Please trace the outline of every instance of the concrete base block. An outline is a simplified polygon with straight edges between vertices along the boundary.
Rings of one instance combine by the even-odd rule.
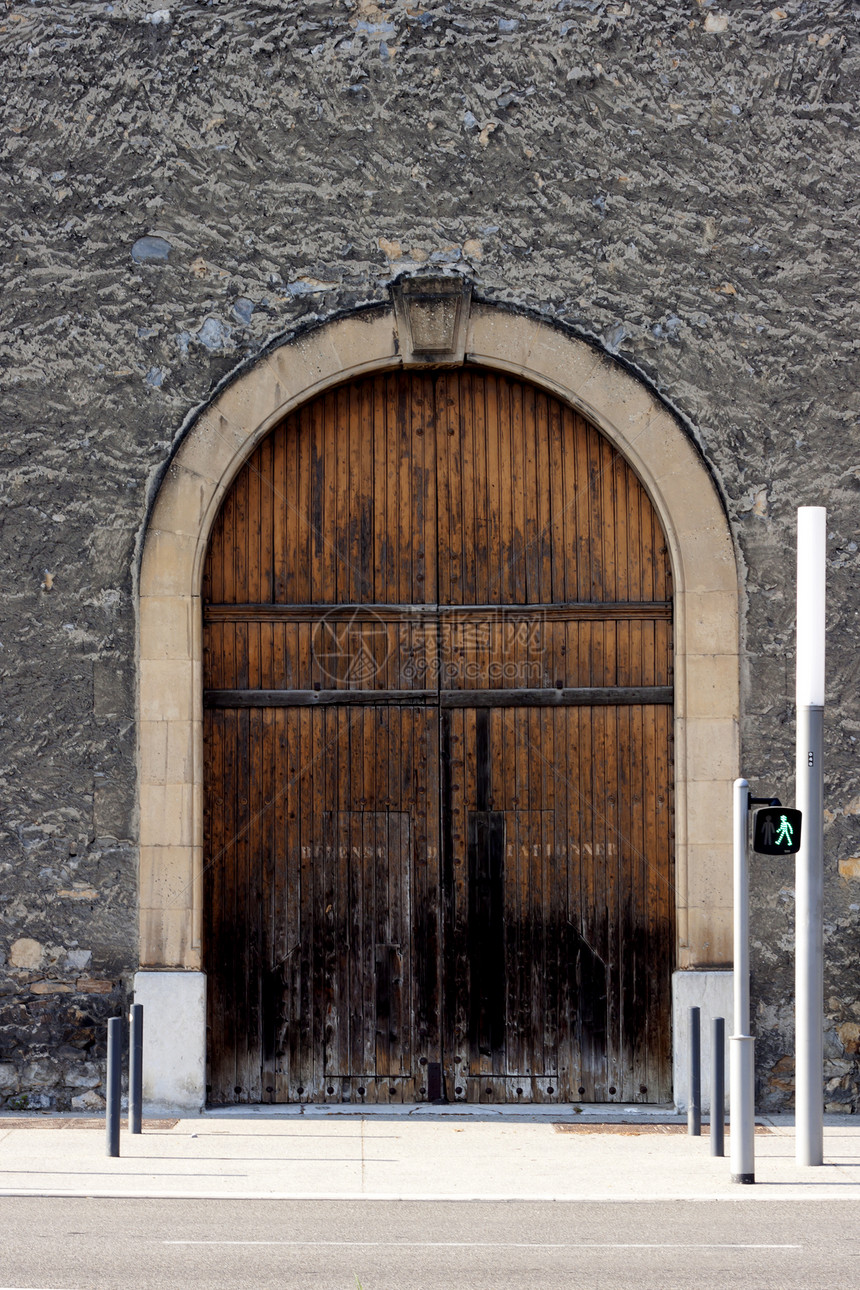
[[[729,969],[676,971],[673,975],[673,1083],[675,1104],[678,1111],[686,1112],[688,1108],[689,1080],[689,1008],[697,1005],[701,1012],[701,1108],[704,1113],[710,1112],[711,1096],[711,1039],[713,1018],[721,1016],[725,1019],[725,1069],[726,1109],[729,1101],[729,1057],[728,1040],[733,1028],[733,972]]]
[[[140,971],[134,977],[134,1002],[142,1004],[144,1009],[143,1094],[144,1111],[200,1112],[205,1104],[206,1016],[206,979],[200,971]]]

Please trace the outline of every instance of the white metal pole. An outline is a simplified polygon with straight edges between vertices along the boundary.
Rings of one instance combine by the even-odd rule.
[[[801,846],[796,859],[796,964],[795,987],[796,1009],[796,1163],[807,1166],[823,1165],[823,938],[822,915],[823,879],[823,732],[825,655],[826,510],[822,507],[798,508],[797,585],[797,662],[796,807],[802,811]]]
[[[747,838],[749,803],[749,785],[746,779],[740,778],[734,781],[733,808],[734,862],[733,920],[734,926],[733,988],[734,994],[734,1032],[730,1038],[730,1165],[732,1181],[738,1183],[754,1183],[754,1040],[750,1035],[749,944]]]

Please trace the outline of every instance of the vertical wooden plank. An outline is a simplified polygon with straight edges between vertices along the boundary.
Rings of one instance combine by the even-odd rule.
[[[628,881],[632,901],[625,934],[630,946],[632,990],[625,1009],[625,1058],[641,1083],[648,1085],[647,1048],[648,981],[654,965],[649,964],[647,938],[647,904],[649,857],[649,805],[646,792],[647,774],[645,762],[647,755],[645,732],[644,709],[638,705],[628,710],[631,730],[629,760],[633,790],[632,794],[633,816],[631,823],[631,871]]]
[[[364,837],[371,841],[368,879],[374,891],[374,915],[373,940],[375,988],[374,1012],[375,1020],[375,1046],[373,1073],[378,1085],[377,1100],[388,1102],[388,1078],[391,1074],[391,1057],[390,1036],[392,1021],[391,995],[392,991],[391,952],[393,945],[391,918],[391,899],[389,867],[392,861],[392,837],[389,825],[392,817],[385,817],[381,827],[377,831],[375,815],[368,815]]]
[[[547,1005],[546,991],[545,930],[546,924],[545,893],[542,838],[542,818],[543,790],[541,731],[541,710],[528,708],[524,713],[526,719],[529,774],[528,803],[528,827],[531,949],[530,953],[532,1050],[531,1055],[531,1100],[541,1100],[544,1085],[540,1082],[548,1070],[544,1045],[545,1014]]]
[[[633,624],[629,621],[621,621],[615,624],[615,657],[616,683],[620,686],[629,686],[637,683],[631,679],[634,675],[633,664],[632,631]]]
[[[246,465],[239,473],[231,491],[234,499],[233,578],[233,598],[240,604],[248,601],[248,469]]]
[[[259,595],[261,578],[261,556],[262,484],[260,464],[263,446],[261,443],[252,455],[245,468],[247,479],[247,530],[246,534],[247,550],[247,600],[252,603],[257,603],[261,599]]]
[[[452,497],[454,461],[459,462],[453,441],[452,406],[452,373],[440,372],[435,384],[434,422],[437,522],[437,551],[436,568],[437,604],[451,604],[451,589],[458,579],[458,550],[453,546],[452,519],[453,501]]]
[[[509,1055],[508,1050],[514,1032],[510,1012],[510,955],[507,944],[511,936],[510,914],[511,846],[516,844],[512,797],[515,793],[515,763],[505,723],[510,719],[510,711],[492,709],[486,714],[488,759],[482,782],[480,742],[476,750],[476,810],[493,812],[485,822],[483,845],[488,849],[485,864],[488,881],[492,883],[490,916],[494,929],[498,918],[500,924],[499,941],[494,945],[498,963],[489,982],[493,992],[492,1011],[494,1030],[501,1029],[500,1042],[493,1044],[489,1057],[479,1064],[480,1084],[475,1088],[477,1101],[504,1102]],[[490,662],[498,661],[501,652],[488,650]],[[476,741],[480,721],[476,722]],[[497,911],[494,904],[498,901],[501,907]],[[512,869],[516,873],[515,856]]]
[[[488,409],[488,426],[492,434],[494,427],[493,422],[497,422],[499,473],[499,545],[500,565],[496,601],[504,604],[511,603],[514,568],[515,564],[514,507],[512,478],[513,462],[513,423],[517,406],[521,416],[521,385],[503,376],[494,374],[488,379],[492,381],[494,393],[494,404],[492,410]]]
[[[574,535],[570,544],[566,541],[569,529],[575,525],[576,509],[576,477],[571,461],[575,464],[574,445],[571,438],[573,423],[572,415],[555,402],[548,423],[548,490],[551,579],[551,594],[547,600],[559,602],[577,598],[577,570],[578,548]],[[572,508],[572,520],[564,512]]]
[[[520,1096],[515,1090],[529,1083],[531,1074],[531,1049],[533,1041],[533,1027],[531,979],[531,961],[533,948],[531,936],[532,882],[531,861],[528,832],[528,815],[530,768],[530,750],[528,740],[528,709],[513,709],[513,745],[516,755],[515,783],[516,795],[512,802],[516,835],[518,893],[517,911],[518,921],[518,1012],[517,1019],[518,1041],[517,1071],[511,1072],[520,1083],[515,1084],[514,1101]]]
[[[236,903],[240,933],[235,942],[234,955],[234,970],[236,1010],[235,1015],[237,1043],[236,1078],[238,1101],[248,1102],[253,1081],[252,1055],[252,1027],[249,968],[253,953],[254,918],[251,864],[250,812],[253,780],[251,760],[250,714],[247,710],[237,713],[238,733],[237,764],[238,799],[237,806],[237,826]]]
[[[536,541],[537,553],[537,583],[535,599],[538,603],[550,604],[553,599],[553,523],[552,502],[553,488],[551,476],[551,445],[559,436],[560,404],[553,398],[548,405],[547,423],[542,433],[535,432],[536,484],[534,503],[538,532]]]
[[[556,1101],[563,1101],[562,1084],[569,1072],[569,1054],[561,1052],[562,1027],[560,1017],[560,974],[562,947],[561,929],[566,920],[565,901],[566,875],[557,844],[560,807],[564,794],[556,788],[555,712],[548,710],[540,713],[542,763],[541,825],[543,912],[545,967],[544,1049],[546,1073],[553,1077],[551,1098]]]
[[[275,543],[276,477],[275,472],[276,440],[279,436],[277,432],[266,437],[260,445],[258,469],[260,474],[260,567],[257,584],[258,603],[269,603],[275,600]]]
[[[656,769],[659,867],[656,906],[657,944],[652,950],[653,958],[660,965],[657,976],[658,994],[654,1011],[659,1038],[656,1064],[660,1082],[651,1097],[669,1100],[671,1095],[671,974],[675,965],[675,938],[674,797],[672,779],[673,749],[673,713],[669,705],[656,709]]]
[[[343,394],[339,391],[333,391],[320,402],[323,410],[326,448],[326,470],[333,472],[334,514],[325,516],[325,538],[334,548],[335,556],[330,593],[332,603],[348,603],[351,599],[352,548],[350,522],[350,469],[351,447],[355,429],[349,416],[343,425],[339,417],[339,399]],[[332,494],[327,491],[326,502],[330,500]]]
[[[398,1028],[396,1038],[400,1066],[394,1068],[401,1077],[398,1086],[397,1101],[411,1101],[415,1100],[415,1084],[412,1009],[413,920],[412,911],[412,847],[409,811],[399,811],[395,817],[397,866],[396,883],[400,896],[400,904],[397,912],[400,922],[398,937],[400,949],[396,964],[397,972],[392,983],[392,1014]]]
[[[590,602],[594,597],[595,578],[593,569],[594,551],[594,537],[591,526],[592,518],[589,437],[585,422],[577,415],[565,409],[564,415],[565,435],[565,473],[564,478],[566,503],[565,518],[565,549],[569,549],[569,543],[574,543],[577,552],[576,567],[576,589],[570,584],[570,598]]]
[[[657,817],[656,741],[656,709],[649,704],[642,709],[643,733],[642,763],[643,767],[644,847],[644,897],[640,928],[644,951],[653,967],[645,977],[642,990],[645,1000],[646,1052],[646,1085],[659,1085],[659,1019],[655,1014],[660,985],[659,972],[654,971],[654,955],[659,945],[658,918],[660,894],[659,845],[660,841]]]
[[[522,604],[526,602],[528,595],[526,572],[526,547],[529,507],[533,499],[527,497],[525,467],[527,438],[533,436],[536,418],[535,393],[532,387],[519,384],[518,398],[514,402],[512,412],[509,485],[511,492],[512,524],[508,554],[508,598],[511,603]]]
[[[295,479],[288,467],[289,452],[286,423],[282,423],[272,434],[272,599],[274,603],[286,603],[288,564],[293,564],[294,548],[288,545],[291,521],[294,516],[294,502],[287,489],[293,490]]]
[[[399,732],[399,773],[395,796],[397,810],[410,810],[413,908],[415,1042],[417,1055],[426,1062],[438,1061],[438,1029],[439,1017],[436,979],[438,975],[438,940],[434,884],[438,881],[436,861],[428,856],[428,824],[425,804],[413,795],[418,785],[425,786],[427,782],[426,715],[422,709],[403,708],[397,713]],[[426,1064],[422,1071],[421,1086],[426,1086]]]
[[[413,489],[412,513],[414,530],[412,543],[413,557],[412,601],[417,604],[436,603],[438,583],[437,562],[438,539],[437,532],[436,479],[436,413],[434,405],[434,386],[432,378],[422,374],[415,387],[417,397],[413,399],[412,415]]]
[[[314,1076],[314,1017],[313,1013],[315,934],[314,858],[313,854],[314,826],[312,803],[312,785],[309,775],[309,765],[313,747],[312,712],[302,709],[294,714],[294,729],[297,746],[296,791],[298,806],[297,829],[300,905],[300,929],[298,986],[299,992],[295,1060],[291,1057],[291,1065],[295,1072],[297,1094],[303,1101],[312,1101],[315,1095]]]
[[[477,507],[474,418],[473,406],[474,402],[469,372],[463,372],[459,380],[460,406],[459,412],[461,456],[463,551],[462,564],[461,598],[457,603],[470,604],[477,603],[476,547],[477,543],[476,518]]]
[[[330,713],[338,732],[337,784],[334,793],[334,843],[337,863],[344,871],[348,894],[347,947],[348,1016],[347,1031],[349,1090],[351,1100],[359,1101],[357,1090],[364,1072],[364,1028],[367,1021],[364,1000],[364,985],[367,974],[364,939],[365,897],[363,865],[352,857],[349,827],[352,813],[344,808],[348,787],[348,761],[345,755],[344,736],[348,729],[346,709]]]
[[[613,463],[614,508],[613,513],[613,537],[615,553],[615,568],[616,576],[614,597],[621,603],[630,599],[629,561],[631,557],[628,524],[629,509],[628,500],[628,487],[639,486],[626,463],[620,455],[616,454]]]
[[[475,599],[478,604],[489,604],[490,516],[490,506],[485,401],[485,385],[482,372],[470,371],[468,376],[471,402],[472,433],[474,449],[473,460],[476,510],[473,523],[475,538]]]
[[[333,872],[336,944],[334,948],[333,968],[336,990],[335,1008],[330,1039],[330,1058],[331,1076],[326,1085],[334,1088],[334,1094],[326,1094],[332,1101],[342,1101],[350,1090],[348,1077],[351,1070],[351,1032],[353,1024],[352,963],[349,946],[352,933],[352,919],[351,856],[345,852],[343,844],[343,821],[346,817],[341,798],[343,745],[340,716],[331,710],[327,717],[328,736],[326,746],[332,752],[326,754],[325,798],[324,807],[328,822],[329,847]],[[348,709],[343,715],[351,715]]]
[[[391,556],[391,536],[388,524],[389,504],[387,492],[388,466],[385,423],[385,385],[382,377],[378,377],[367,384],[365,395],[366,407],[363,413],[371,440],[371,465],[373,552],[373,562],[371,572],[371,598],[378,603],[390,603],[393,599],[390,592],[391,576],[390,566]]]
[[[275,1103],[294,1100],[291,1079],[292,1033],[297,1021],[295,1011],[296,961],[294,955],[298,939],[297,910],[298,903],[297,874],[294,857],[295,785],[290,729],[290,711],[281,709],[274,712],[275,763],[274,767],[275,789],[278,795],[275,824],[273,901],[272,919],[273,963],[279,966],[282,992],[276,1030]]]
[[[606,599],[606,573],[603,563],[604,555],[603,540],[604,520],[602,506],[602,456],[601,452],[602,438],[594,428],[578,415],[576,420],[582,425],[586,445],[585,452],[587,467],[590,543],[589,547],[591,559],[589,600],[601,601]]]
[[[579,729],[577,756],[579,772],[577,786],[582,799],[579,820],[580,917],[578,930],[581,938],[593,948],[596,937],[596,899],[593,863],[593,809],[594,798],[592,778],[593,761],[592,712],[590,708],[584,707],[576,710]],[[582,1065],[581,1081],[585,1088],[584,1100],[594,1101],[600,1086],[599,1075],[593,1068],[594,1056],[589,1036],[584,1031],[582,1022],[592,1003],[587,994],[590,987],[590,980],[581,976],[578,985],[578,1019]]]
[[[486,589],[483,598],[486,602],[504,603],[505,597],[503,589],[505,578],[511,562],[511,551],[501,524],[501,471],[498,408],[495,377],[487,372],[473,376],[476,392],[481,394],[476,401],[477,418],[475,430],[479,442],[483,441],[486,478],[484,495],[486,530],[484,585]]]
[[[245,685],[253,690],[261,687],[261,623],[257,621],[250,621],[242,625],[240,637],[246,644],[246,668]]]
[[[544,504],[548,481],[538,475],[538,443],[546,443],[548,438],[550,409],[556,400],[548,398],[538,398],[535,403],[535,418],[532,424],[524,424],[524,444],[523,477],[525,522],[523,562],[524,568],[524,603],[540,603],[543,578],[544,537],[542,527],[546,508]]]
[[[610,443],[595,430],[594,434],[598,449],[597,457],[599,465],[600,543],[601,551],[602,585],[601,599],[610,602],[618,600],[618,588],[615,513],[616,507],[615,466],[619,456]]]
[[[468,984],[468,968],[463,949],[463,902],[465,887],[463,864],[465,826],[463,820],[465,760],[463,722],[463,710],[448,710],[441,713],[440,774],[440,798],[442,866],[441,870],[446,913],[444,928],[445,962],[441,984],[443,999],[448,1074],[453,1080],[456,1095],[457,1080],[468,1075],[468,1069],[463,1067],[463,1030],[462,999]]]
[[[398,469],[398,509],[396,517],[399,555],[399,574],[397,586],[397,600],[401,603],[414,603],[413,567],[414,563],[415,529],[413,518],[414,509],[413,414],[412,401],[413,383],[406,377],[397,377],[397,418],[395,427],[396,457]]]
[[[353,596],[356,603],[367,603],[374,599],[375,570],[374,565],[374,483],[373,382],[365,380],[351,396],[351,404],[357,404],[356,412],[350,414],[357,418],[358,431],[357,460],[356,520],[358,531],[358,559]]]
[[[643,685],[654,685],[656,674],[656,648],[655,631],[656,625],[653,620],[646,620],[641,623],[642,657],[642,667]]]
[[[341,604],[357,602],[360,577],[360,463],[360,388],[341,386],[330,393],[327,410],[335,441],[338,464],[338,488],[339,494],[338,535],[343,539],[340,546],[341,556],[338,569],[338,600]]]
[[[277,881],[279,850],[279,834],[283,819],[283,796],[277,780],[278,761],[277,714],[272,708],[262,711],[262,793],[264,813],[262,825],[260,877],[261,885],[260,901],[261,921],[260,952],[262,1065],[260,1098],[264,1103],[276,1101],[280,1020],[283,1012],[283,988],[282,965],[276,940]]]
[[[591,886],[593,894],[591,947],[611,973],[609,930],[609,906],[605,859],[606,853],[608,815],[615,808],[610,798],[609,756],[607,722],[608,708],[591,708],[592,746],[591,783],[592,807],[591,853],[589,859],[592,872]],[[617,1057],[612,1070],[609,1051],[600,1052],[597,1040],[601,1029],[595,1026],[595,1083],[601,1089],[602,1099],[617,1100],[617,1085],[612,1077],[619,1068]],[[594,624],[595,632],[602,640],[604,624]],[[616,1094],[608,1094],[609,1086],[616,1088]],[[606,1026],[604,1017],[601,1023],[605,1034]]]
[[[304,531],[300,531],[300,548],[303,554],[304,574],[302,580],[305,603],[331,603],[336,556],[333,531],[334,511],[333,495],[336,484],[336,474],[332,457],[333,445],[328,442],[323,403],[319,400],[300,411],[300,455],[301,517]]]
[[[467,604],[467,566],[471,547],[470,522],[466,515],[467,498],[471,496],[466,483],[466,460],[469,450],[464,421],[462,382],[459,374],[447,377],[447,428],[449,449],[447,466],[450,478],[449,491],[450,506],[448,530],[450,546],[450,576],[448,582],[447,601],[443,601],[440,588],[440,603]]]
[[[397,375],[389,375],[381,379],[384,400],[381,420],[377,428],[383,433],[384,457],[386,465],[386,515],[385,519],[389,557],[386,566],[387,577],[386,602],[400,603],[400,569],[401,559],[399,521],[401,503],[399,485],[399,434],[398,429],[400,390]]]
[[[426,708],[415,713],[420,725],[423,752],[420,769],[419,791],[427,804],[423,813],[423,822],[430,893],[429,925],[432,933],[432,993],[431,1004],[432,1026],[431,1045],[435,1061],[442,1062],[442,1020],[443,1014],[441,990],[442,962],[442,943],[440,887],[441,877],[441,850],[440,823],[438,806],[440,786],[439,761],[440,751],[438,714]],[[420,856],[421,837],[416,828],[413,845],[413,857]]]
[[[575,964],[570,961],[570,929],[574,924],[579,927],[581,920],[580,868],[579,864],[581,800],[578,775],[578,713],[574,708],[553,711],[554,775],[557,807],[555,838],[556,853],[561,867],[559,902],[559,1049],[565,1054],[566,1082],[563,1087],[571,1100],[580,1100],[581,1070],[581,1055],[577,1022],[578,999],[575,982]]]
[[[616,1100],[630,1100],[632,1096],[629,1070],[623,1059],[620,1046],[621,1021],[619,1004],[620,984],[620,951],[621,923],[619,907],[621,896],[617,857],[620,829],[620,808],[617,709],[608,705],[602,712],[604,773],[603,780],[604,823],[603,828],[602,866],[604,877],[604,895],[606,911],[606,960],[608,990],[607,1009],[607,1082],[617,1093],[608,1095]],[[607,635],[612,624],[607,624]]]
[[[454,779],[454,834],[455,930],[457,953],[455,1027],[460,1070],[466,1078],[478,1073],[473,1064],[468,1022],[469,998],[472,986],[468,947],[469,884],[468,871],[468,818],[470,812],[478,809],[476,774],[476,716],[474,708],[452,711],[452,744],[456,752],[459,738],[462,759],[457,766],[458,773]],[[459,781],[462,787],[459,797],[455,788]]]
[[[311,487],[313,441],[310,431],[311,421],[307,409],[303,409],[288,419],[289,435],[293,443],[292,458],[294,473],[294,482],[291,494],[293,505],[289,535],[292,545],[293,556],[288,577],[285,582],[288,589],[287,598],[291,603],[311,603],[313,596],[310,573],[310,558],[312,538]]]
[[[608,1010],[609,1016],[610,1051],[615,1051],[619,1067],[611,1071],[625,1101],[640,1100],[638,1075],[628,1049],[624,1005],[625,998],[630,994],[629,984],[631,955],[635,948],[628,935],[635,888],[630,860],[632,819],[632,801],[630,734],[630,705],[620,705],[613,714],[614,775],[617,797],[617,804],[614,837],[609,838],[614,851],[607,859],[613,879],[613,908],[610,924],[612,943],[610,950],[611,985]]]
[[[637,480],[628,471],[626,496],[627,506],[626,528],[628,543],[628,598],[632,601],[637,602],[647,598],[644,589],[642,575],[642,553],[641,508],[648,503]]]

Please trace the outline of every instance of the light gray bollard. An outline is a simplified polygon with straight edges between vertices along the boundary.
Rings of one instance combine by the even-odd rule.
[[[108,1022],[107,1047],[106,1098],[106,1154],[110,1157],[118,1157],[120,1153],[120,1112],[121,1090],[122,1034],[122,1022],[120,1018],[110,1018]]]
[[[688,1106],[688,1135],[701,1136],[701,1055],[700,1010],[696,1005],[689,1009],[689,1083]]]
[[[725,1019],[717,1016],[712,1023],[712,1063],[710,1129],[710,1155],[724,1157],[725,1084]]]
[[[129,1129],[132,1134],[140,1134],[142,1130],[142,1085],[143,1063],[143,1004],[133,1004],[130,1011],[129,1046]]]

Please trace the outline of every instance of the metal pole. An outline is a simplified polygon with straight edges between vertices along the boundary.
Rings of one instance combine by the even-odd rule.
[[[749,802],[749,785],[746,779],[740,778],[734,781],[733,816],[734,842],[734,959],[733,982],[734,1004],[734,1032],[730,1038],[730,1096],[731,1118],[730,1162],[732,1182],[754,1184],[754,1040],[749,1034],[749,948],[747,839]]]
[[[106,1120],[106,1154],[110,1157],[118,1157],[120,1153],[120,1120],[122,1039],[120,1018],[109,1018],[107,1025]]]
[[[710,1155],[724,1157],[725,1082],[725,1022],[723,1017],[715,1017],[712,1022],[712,1060],[711,1083],[710,1124]]]
[[[823,886],[823,805],[822,764],[823,707],[803,706],[797,712],[796,804],[803,814],[800,850],[796,860],[796,963],[795,986],[796,1010],[796,1162],[803,1166],[823,1165],[823,933],[822,910]]]
[[[701,1045],[700,1008],[692,1005],[689,1010],[689,1087],[688,1110],[688,1135],[701,1136]]]
[[[802,813],[801,847],[796,858],[796,963],[795,986],[796,1012],[796,1162],[803,1166],[823,1165],[823,937],[822,914],[823,878],[823,743],[825,626],[826,510],[821,507],[802,507],[798,511],[797,600],[797,695],[796,806]]]
[[[129,1129],[132,1134],[140,1134],[142,1130],[142,1114],[143,1034],[143,1004],[133,1004],[130,1011],[129,1050]]]

